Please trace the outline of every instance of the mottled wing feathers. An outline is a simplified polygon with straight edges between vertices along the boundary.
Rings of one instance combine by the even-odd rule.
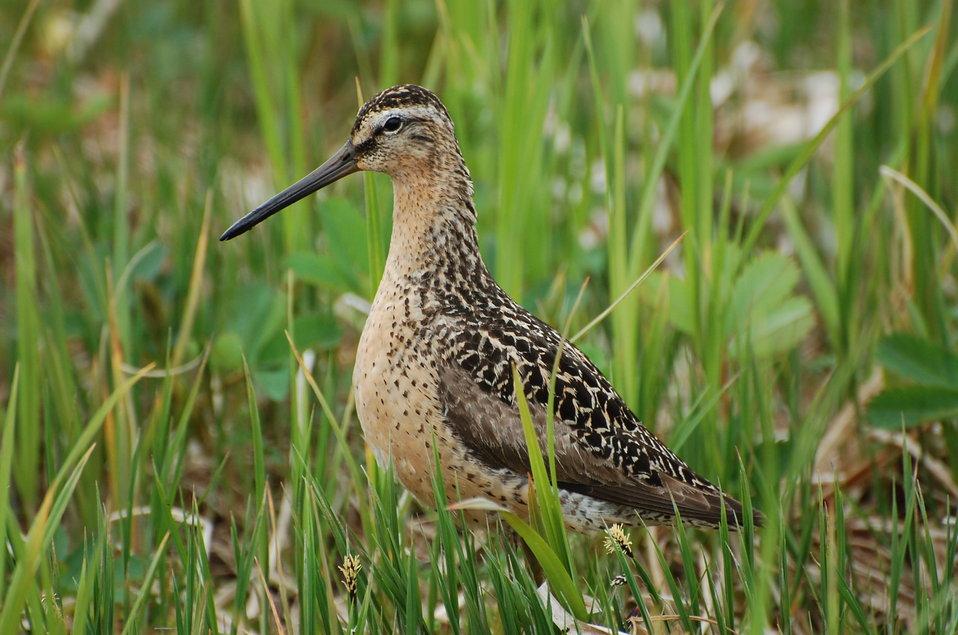
[[[624,474],[659,485],[657,474],[664,473],[698,488],[715,489],[710,483],[698,476],[642,425],[598,369],[576,347],[564,342],[556,331],[515,304],[496,287],[489,301],[476,307],[448,326],[442,338],[447,345],[441,353],[450,363],[463,369],[485,391],[491,393],[507,404],[513,403],[512,366],[518,369],[528,400],[543,407],[547,404],[549,379],[561,346],[562,352],[555,383],[555,417],[566,422],[581,445],[621,470]],[[456,315],[456,307],[445,306],[441,310],[446,315]],[[476,306],[472,302],[462,301],[463,306]]]
[[[576,429],[574,423],[557,417],[554,424],[557,477],[562,489],[633,509],[649,522],[674,516],[673,503],[683,518],[694,523],[719,524],[721,502],[724,498],[730,525],[735,525],[742,513],[740,505],[713,488],[705,489],[688,484],[653,468],[645,475],[630,474],[616,461],[595,451]],[[528,456],[517,407],[482,387],[467,370],[452,366],[440,372],[439,397],[446,423],[475,457],[490,467],[524,475],[530,472]],[[605,434],[612,435],[611,446],[626,447],[643,443],[627,427],[615,427]],[[545,407],[530,394],[530,409],[543,448],[545,441]]]

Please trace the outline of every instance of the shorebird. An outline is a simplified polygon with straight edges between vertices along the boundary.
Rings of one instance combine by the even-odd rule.
[[[698,474],[646,429],[592,362],[558,332],[513,301],[495,281],[481,258],[477,240],[473,185],[446,108],[430,90],[409,84],[391,87],[361,106],[347,141],[322,166],[236,221],[219,239],[231,240],[284,208],[351,173],[364,170],[389,174],[394,188],[393,227],[386,266],[359,343],[353,376],[357,411],[366,440],[381,463],[391,462],[401,483],[422,503],[433,504],[434,451],[438,454],[443,484],[450,500],[483,497],[522,515],[527,515],[530,465],[513,387],[513,367],[517,370],[535,422],[544,440],[550,377],[558,354],[559,362],[554,385],[555,459],[559,496],[565,521],[572,530],[601,530],[612,524],[664,524],[674,521],[676,509],[684,521],[699,526],[717,527],[724,506],[730,527],[743,524],[743,506]],[[470,511],[468,522],[483,523],[484,514]]]

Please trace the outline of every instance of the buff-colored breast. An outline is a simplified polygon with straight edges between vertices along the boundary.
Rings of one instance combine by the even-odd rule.
[[[434,450],[438,450],[447,498],[452,501],[474,497],[486,497],[524,513],[524,489],[518,477],[503,479],[503,475],[494,473],[472,457],[445,424],[438,397],[439,372],[428,329],[417,329],[414,325],[423,323],[424,316],[419,305],[419,295],[399,277],[391,275],[387,268],[360,339],[353,377],[357,412],[366,439],[381,465],[391,462],[401,483],[423,504],[434,503],[432,472],[435,461]],[[469,520],[481,524],[484,514],[468,514]]]
[[[407,313],[413,312],[410,295],[403,292],[387,272],[377,293],[359,343],[353,377],[357,411],[367,443],[371,446],[381,464],[392,461],[402,483],[417,497],[425,496],[430,490],[430,477],[427,468],[438,413],[435,395],[435,382],[431,380],[428,355],[414,347],[415,330]]]

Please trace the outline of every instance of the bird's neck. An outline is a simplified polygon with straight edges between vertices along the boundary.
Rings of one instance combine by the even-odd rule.
[[[457,152],[455,156],[433,162],[427,170],[409,170],[393,175],[394,198],[393,225],[387,267],[393,274],[404,275],[446,270],[452,265],[461,270],[486,271],[479,252],[476,230],[476,213],[472,198],[473,190],[471,179],[463,161]]]

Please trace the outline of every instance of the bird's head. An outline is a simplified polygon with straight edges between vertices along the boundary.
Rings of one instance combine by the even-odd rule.
[[[392,87],[373,97],[360,108],[348,139],[326,162],[297,182],[269,199],[237,221],[221,235],[220,240],[228,240],[244,233],[267,218],[298,201],[345,176],[361,170],[383,172],[397,179],[409,174],[434,172],[443,162],[445,157],[460,157],[451,119],[441,101],[431,91],[416,85],[406,84]]]
[[[350,142],[353,146],[358,169],[381,172],[398,177],[411,170],[426,171],[445,152],[457,147],[452,122],[446,109],[436,95],[426,89],[416,85],[407,84],[393,87],[384,91],[367,102],[359,111],[350,135]]]

